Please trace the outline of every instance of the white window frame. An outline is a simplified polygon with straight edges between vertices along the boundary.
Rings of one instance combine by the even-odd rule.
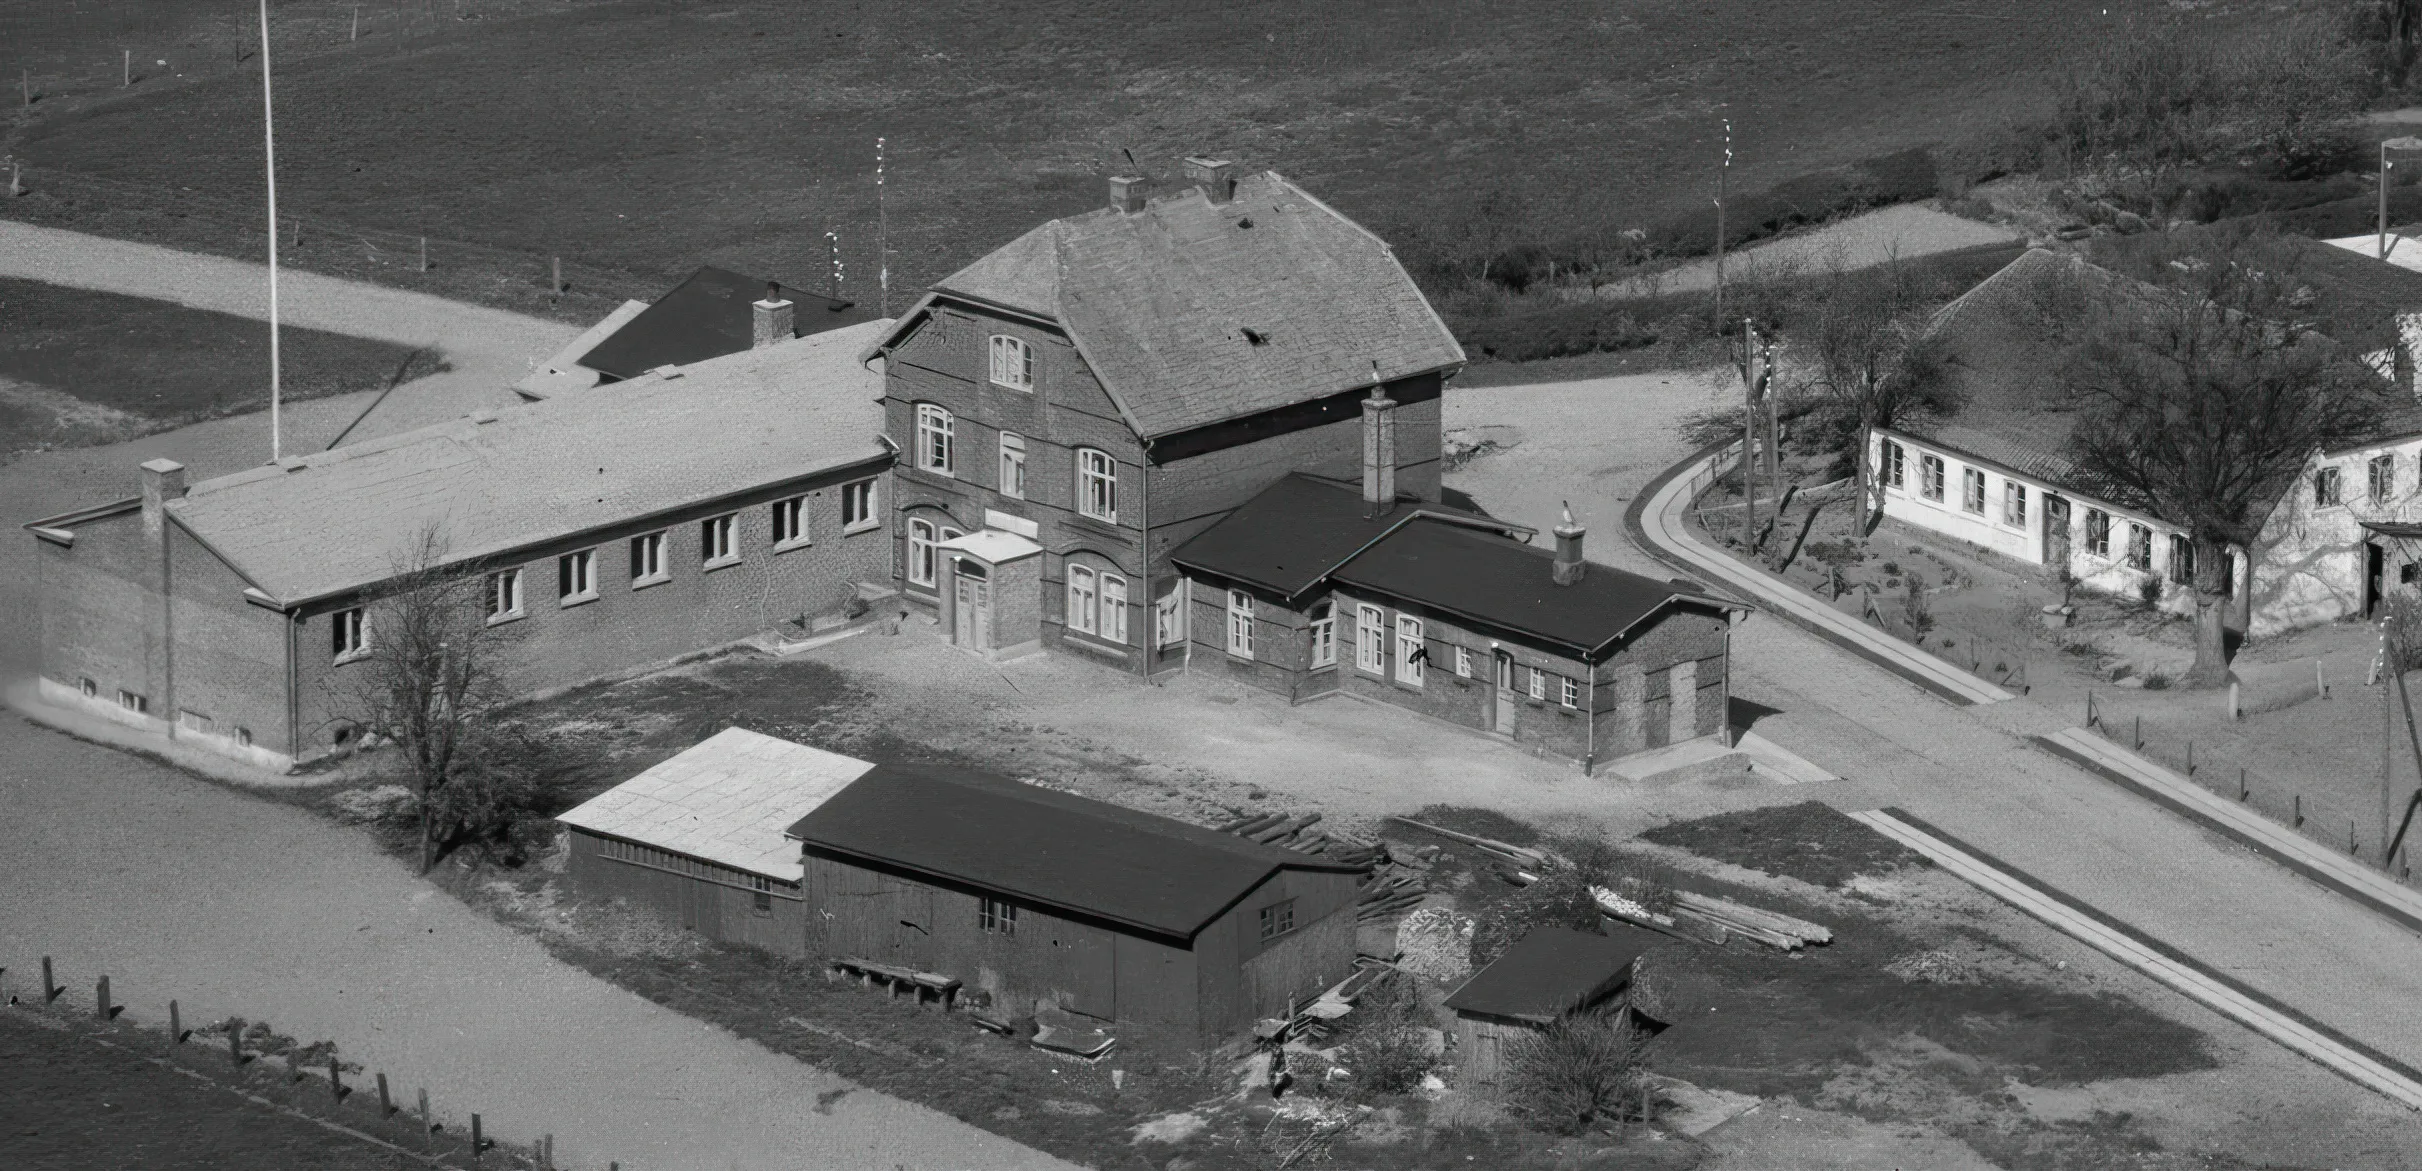
[[[1155,645],[1162,647],[1182,646],[1187,640],[1186,628],[1188,604],[1191,588],[1190,580],[1181,578],[1172,587],[1169,592],[1155,603]]]
[[[702,569],[713,570],[737,564],[742,560],[738,540],[738,515],[734,512],[704,519],[700,526]]]
[[[1399,613],[1396,622],[1396,659],[1395,678],[1397,682],[1417,687],[1424,685],[1426,664],[1425,623],[1420,618]]]
[[[347,663],[367,656],[370,652],[370,640],[365,608],[354,607],[337,611],[332,614],[332,660],[336,663]]]
[[[1016,932],[1018,913],[1016,905],[1004,900],[988,898],[980,898],[979,917],[979,929],[986,933],[1014,936]]]
[[[1015,499],[1024,499],[1026,495],[1027,449],[1024,437],[1012,432],[1004,431],[999,434],[999,461],[997,490],[1003,495]]]
[[[1560,694],[1560,705],[1567,709],[1577,709],[1579,700],[1579,681],[1572,677],[1560,676],[1561,687]]]
[[[1972,467],[1963,467],[1963,511],[1978,515],[1985,514],[1987,502],[1987,478],[1982,470]]]
[[[2387,503],[2395,497],[2395,453],[2384,453],[2367,460],[2367,488],[2369,501],[2375,505]]]
[[[631,538],[630,546],[632,571],[631,587],[635,590],[669,581],[670,574],[663,555],[666,532],[661,530]]]
[[[908,559],[906,573],[909,583],[930,589],[937,588],[937,529],[932,521],[912,517],[908,523]]]
[[[1228,654],[1240,658],[1250,660],[1255,658],[1255,603],[1250,594],[1240,590],[1227,590],[1227,612],[1228,618],[1226,643]]]
[[[593,601],[599,597],[594,547],[565,554],[558,558],[559,572],[558,577],[560,605],[567,607]]]
[[[148,696],[140,693],[136,693],[121,687],[118,691],[118,705],[123,709],[141,715],[148,715]]]
[[[1077,472],[1077,502],[1079,514],[1088,518],[1113,524],[1118,522],[1117,481],[1117,463],[1107,452],[1090,448],[1078,448],[1075,453]]]
[[[776,552],[812,544],[812,515],[807,496],[802,495],[773,502],[770,508],[769,532],[772,538],[771,546]]]
[[[81,694],[86,698],[97,698],[99,690],[97,681],[89,677],[83,677],[80,681]]]
[[[1099,605],[1098,636],[1105,641],[1123,645],[1128,642],[1128,580],[1122,575],[1105,571],[1098,574],[1099,588]]]
[[[873,477],[844,484],[841,488],[843,528],[844,535],[880,528],[880,514],[878,510],[878,480]]]
[[[1334,601],[1325,601],[1315,605],[1310,625],[1311,667],[1316,669],[1334,666],[1336,662],[1336,605]]]
[[[2007,526],[2024,529],[2027,524],[2027,490],[2024,484],[2013,479],[2004,478],[2003,522]]]
[[[2317,468],[2314,479],[2314,502],[2316,507],[2335,507],[2343,504],[2342,479],[2340,469],[2334,466]]]
[[[486,621],[491,625],[511,621],[525,616],[521,568],[515,567],[492,572],[486,576],[483,592]]]
[[[936,404],[920,403],[916,405],[915,431],[916,447],[914,453],[915,466],[923,471],[944,476],[953,476],[955,432],[955,421],[950,411]]]
[[[1034,387],[1035,350],[1031,343],[1015,336],[995,334],[989,339],[989,379],[993,384],[1020,391],[1031,392]]]
[[[1529,668],[1528,691],[1529,697],[1534,700],[1542,701],[1546,700],[1546,681],[1548,673],[1536,668]]]
[[[2085,518],[2085,528],[2087,552],[2091,555],[2107,559],[2110,557],[2110,538],[2112,526],[2112,517],[2107,511],[2088,507]]]
[[[2148,573],[2152,572],[2152,531],[2148,526],[2131,521],[2128,525],[2124,562],[2131,568]]]
[[[1357,646],[1356,665],[1359,670],[1385,677],[1386,672],[1386,652],[1389,633],[1385,612],[1380,606],[1357,603]]]
[[[1883,451],[1881,460],[1886,487],[1896,490],[1905,491],[1905,472],[1906,452],[1904,447],[1897,442],[1887,439],[1882,442]]]
[[[1454,666],[1455,674],[1460,678],[1468,679],[1473,677],[1473,668],[1471,652],[1468,647],[1457,645],[1454,649]]]
[[[2169,538],[2166,576],[2172,581],[2185,586],[2192,587],[2195,550],[2191,538],[2183,534],[2171,534]]]
[[[1928,454],[1920,454],[1920,495],[1925,499],[1939,503],[1944,501],[1947,473],[1945,461],[1939,456]]]
[[[1096,633],[1099,598],[1099,581],[1097,572],[1089,567],[1071,563],[1066,568],[1067,605],[1064,623],[1068,630],[1091,635]]]

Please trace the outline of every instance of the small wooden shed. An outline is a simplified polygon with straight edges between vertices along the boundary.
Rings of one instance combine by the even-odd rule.
[[[1492,963],[1475,974],[1446,998],[1445,1006],[1455,1013],[1462,1086],[1495,1093],[1505,1070],[1506,1047],[1570,1014],[1613,1010],[1631,986],[1639,957],[1664,944],[1664,938],[1640,929],[1610,923],[1606,936],[1545,926],[1526,935]]]
[[[570,829],[569,879],[590,896],[621,896],[713,941],[751,945],[785,956],[801,956],[806,934],[800,851],[784,829],[874,767],[871,763],[737,728],[728,728],[571,810],[557,819]]]

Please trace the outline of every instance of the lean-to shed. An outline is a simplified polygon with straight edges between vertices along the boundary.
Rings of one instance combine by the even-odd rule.
[[[1609,924],[1607,936],[1547,926],[1532,931],[1449,995],[1444,1005],[1456,1014],[1461,1082],[1466,1088],[1494,1092],[1502,1081],[1508,1044],[1533,1034],[1569,1014],[1608,1010],[1631,986],[1639,957],[1666,942],[1660,937],[1640,929]]]

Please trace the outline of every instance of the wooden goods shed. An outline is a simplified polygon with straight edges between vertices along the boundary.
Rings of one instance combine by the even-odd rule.
[[[1638,958],[1665,942],[1661,937],[1639,929],[1610,924],[1608,936],[1546,926],[1532,931],[1449,995],[1444,1004],[1455,1013],[1462,1086],[1487,1093],[1500,1089],[1509,1044],[1541,1030],[1567,1014],[1612,1010],[1632,983]]]
[[[570,835],[569,876],[575,887],[592,896],[623,897],[713,941],[755,946],[780,955],[800,956],[805,938],[802,866],[797,845],[784,836],[785,827],[869,771],[869,762],[730,727],[560,816]]]
[[[1350,976],[1356,951],[1353,906],[1365,868],[1285,850],[1154,815],[984,774],[927,766],[901,768],[881,765],[801,819],[788,831],[803,847],[807,951],[812,957],[863,959],[952,976],[993,996],[996,1011],[1016,1017],[1043,1006],[1192,1039],[1226,1037]]]

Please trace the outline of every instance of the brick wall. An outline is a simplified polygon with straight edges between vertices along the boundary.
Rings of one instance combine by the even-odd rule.
[[[248,582],[181,528],[172,525],[168,531],[175,656],[169,711],[155,706],[155,713],[173,722],[189,711],[208,726],[186,726],[173,733],[180,739],[219,738],[227,742],[213,747],[241,746],[247,738],[252,746],[290,755],[295,751],[286,696],[287,616],[243,601]]]
[[[87,678],[94,682],[98,698],[114,704],[119,688],[149,697],[156,715],[165,699],[165,658],[151,631],[150,614],[159,597],[150,584],[151,558],[140,515],[132,511],[75,525],[72,548],[40,541],[36,543],[41,632],[41,675],[73,691]]]

